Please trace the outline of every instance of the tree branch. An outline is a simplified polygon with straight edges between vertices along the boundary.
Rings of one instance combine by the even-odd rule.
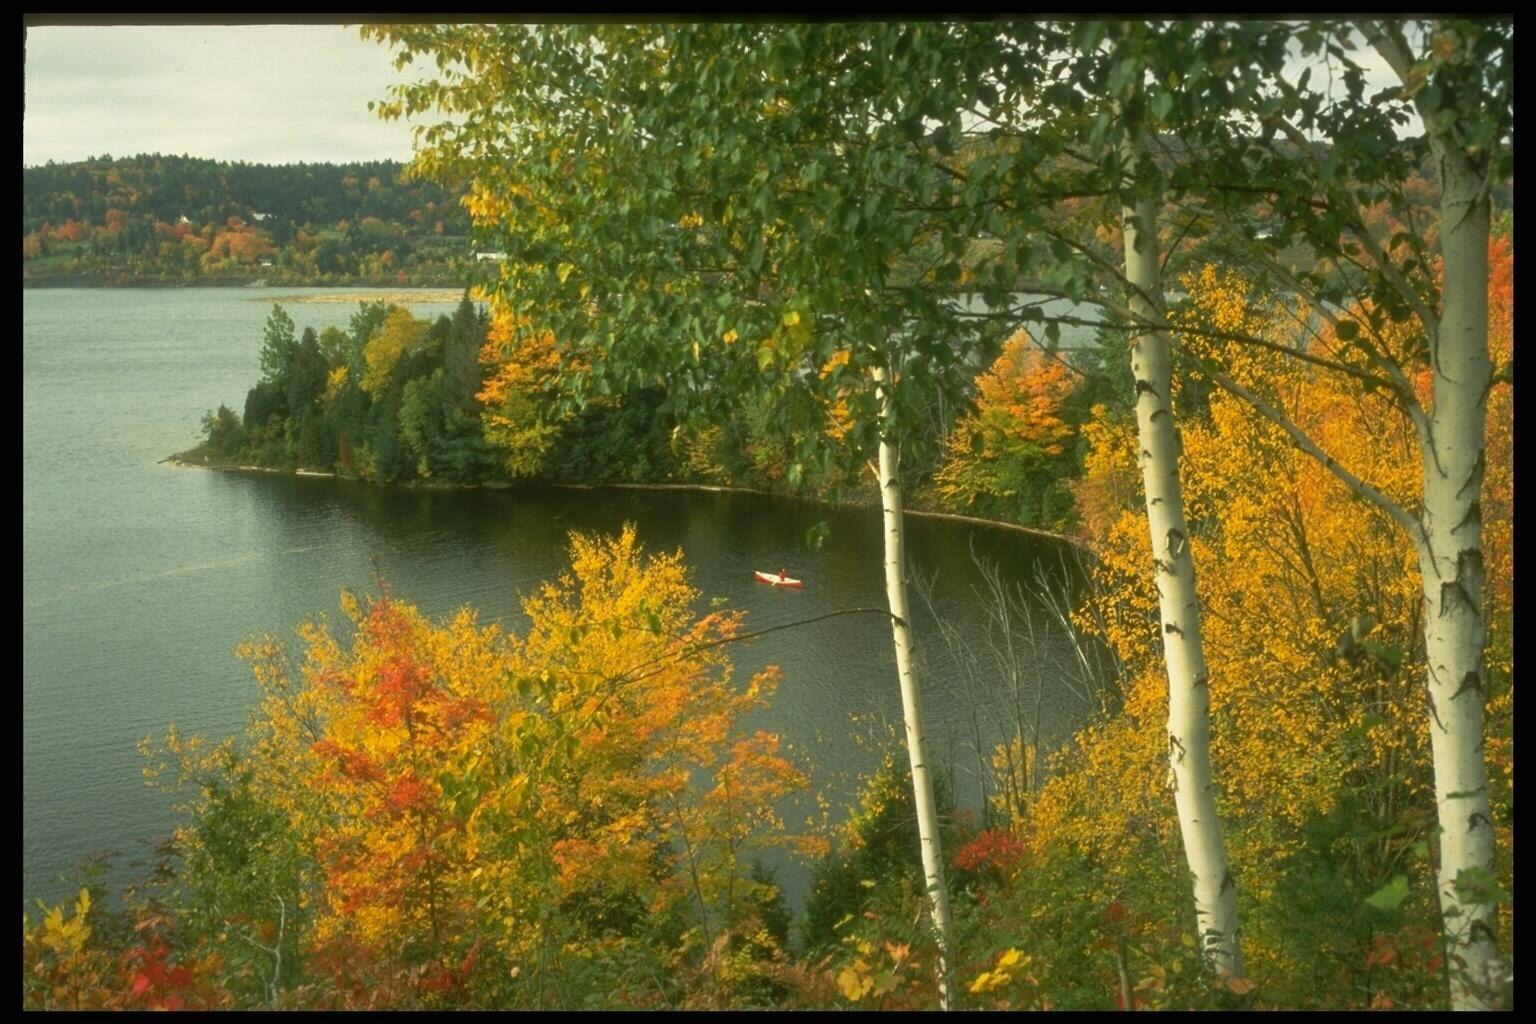
[[[1395,393],[1422,434],[1427,427],[1427,421],[1410,382],[1400,367],[1394,362],[1367,352],[1368,358],[1386,374],[1386,380],[1336,361],[1313,356],[1303,350],[1279,346],[1277,350],[1307,362],[1350,375],[1367,382],[1387,387]],[[1274,256],[1263,251],[1239,231],[1231,220],[1223,214],[1212,212],[1212,218],[1222,224],[1229,236],[1244,246],[1253,258],[1282,281],[1297,295],[1338,331],[1341,320],[1316,294],[1309,289]],[[1259,339],[1253,340],[1262,347],[1267,344]]]
[[[1347,202],[1351,228],[1383,275],[1392,286],[1415,311],[1428,331],[1431,345],[1435,344],[1438,336],[1439,322],[1437,317],[1371,235],[1360,210],[1353,197],[1344,191],[1343,195]],[[1277,126],[1302,151],[1309,154],[1315,164],[1320,165],[1321,159],[1304,135],[1282,115],[1275,114],[1266,119]],[[1296,97],[1296,89],[1283,83],[1281,87],[1292,99]]]
[[[1288,434],[1299,449],[1313,458],[1349,488],[1355,494],[1376,506],[1406,530],[1410,535],[1417,536],[1421,528],[1419,521],[1399,505],[1345,468],[1323,450],[1287,417],[1263,398],[1238,384],[1222,372],[1206,369],[1205,374],[1230,394],[1240,398]]]

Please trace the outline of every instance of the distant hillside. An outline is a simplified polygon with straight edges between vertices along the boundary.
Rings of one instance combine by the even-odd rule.
[[[402,180],[403,164],[389,161],[336,164],[261,165],[154,154],[31,167],[23,170],[23,284],[231,284],[265,280],[268,284],[462,285],[472,272],[474,260],[468,220],[456,194],[434,184]]]

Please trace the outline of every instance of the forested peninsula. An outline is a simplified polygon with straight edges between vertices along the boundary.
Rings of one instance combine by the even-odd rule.
[[[576,401],[551,335],[519,335],[509,318],[496,316],[465,294],[454,313],[430,321],[384,301],[360,302],[346,329],[301,330],[282,304],[272,307],[260,344],[261,379],[249,390],[241,413],[223,405],[203,417],[203,443],[172,458],[187,465],[321,472],[386,484],[493,485],[522,481],[553,483],[700,484],[854,501],[872,499],[875,490],[859,475],[834,469],[813,477],[776,425],[783,410],[774,392],[744,393],[723,404],[732,414],[715,419],[684,416],[670,400],[665,380],[622,393]],[[1125,421],[1128,406],[1109,338],[1069,353],[1045,354],[1021,332],[1003,341],[977,371],[972,405],[957,410],[936,396],[925,414],[929,427],[912,445],[923,483],[913,498],[916,509],[952,513],[1053,531],[1076,531],[1081,520],[1072,493],[1092,446],[1083,428],[1093,421]],[[822,429],[831,442],[842,429],[834,412]]]

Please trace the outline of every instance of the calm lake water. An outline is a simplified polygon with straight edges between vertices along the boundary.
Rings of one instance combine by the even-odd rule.
[[[562,569],[567,530],[615,531],[630,520],[650,551],[682,548],[704,605],[715,596],[748,613],[748,628],[759,629],[846,608],[883,606],[879,512],[752,496],[606,489],[426,492],[331,480],[176,468],[158,461],[196,442],[201,414],[222,402],[238,411],[257,376],[262,327],[274,297],[327,289],[24,290],[23,589],[23,897],[57,900],[70,891],[69,872],[88,854],[117,851],[109,882],[127,881],[174,822],[170,796],[146,788],[135,743],[174,722],[184,731],[218,737],[241,731],[256,691],[248,668],[232,655],[238,641],[267,630],[292,637],[295,624],[316,612],[335,612],[339,589],[370,587],[375,557],[396,594],[435,616],[468,604],[512,629],[521,628],[519,597]],[[752,724],[780,732],[813,769],[816,786],[841,810],[878,756],[856,738],[902,718],[889,627],[876,616],[851,616],[774,634],[732,649],[739,679],[769,664],[785,671],[774,705]],[[972,637],[983,629],[972,550],[1006,565],[1008,576],[1026,578],[1037,559],[1058,559],[1057,545],[1012,532],[913,518],[909,520],[910,560],[921,574],[935,574],[939,613]],[[926,612],[916,617],[929,729],[939,761],[953,765],[959,803],[975,806],[972,698]],[[1057,743],[1086,709],[1057,678],[1064,640],[1044,635],[1026,689],[1040,686],[1045,740]],[[344,326],[356,305],[289,303],[298,327]],[[804,591],[780,591],[752,582],[751,571],[782,567],[808,581]],[[804,869],[779,865],[792,900],[804,891]],[[820,551],[805,548],[806,531],[821,520],[832,530]],[[1000,715],[990,703],[977,718],[995,740]],[[451,311],[451,304],[413,303],[418,316]]]

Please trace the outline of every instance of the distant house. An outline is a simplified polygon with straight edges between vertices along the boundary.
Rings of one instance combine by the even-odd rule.
[[[192,223],[188,217],[184,215],[178,216],[178,224],[184,224],[189,225]]]
[[[264,258],[260,260],[260,266],[264,268],[269,268],[273,266],[273,261],[270,259]]]
[[[259,222],[267,220],[270,216],[268,213],[252,211],[251,216],[254,221]]]
[[[505,261],[506,257],[505,253],[497,251],[476,251],[475,258],[479,261]]]

